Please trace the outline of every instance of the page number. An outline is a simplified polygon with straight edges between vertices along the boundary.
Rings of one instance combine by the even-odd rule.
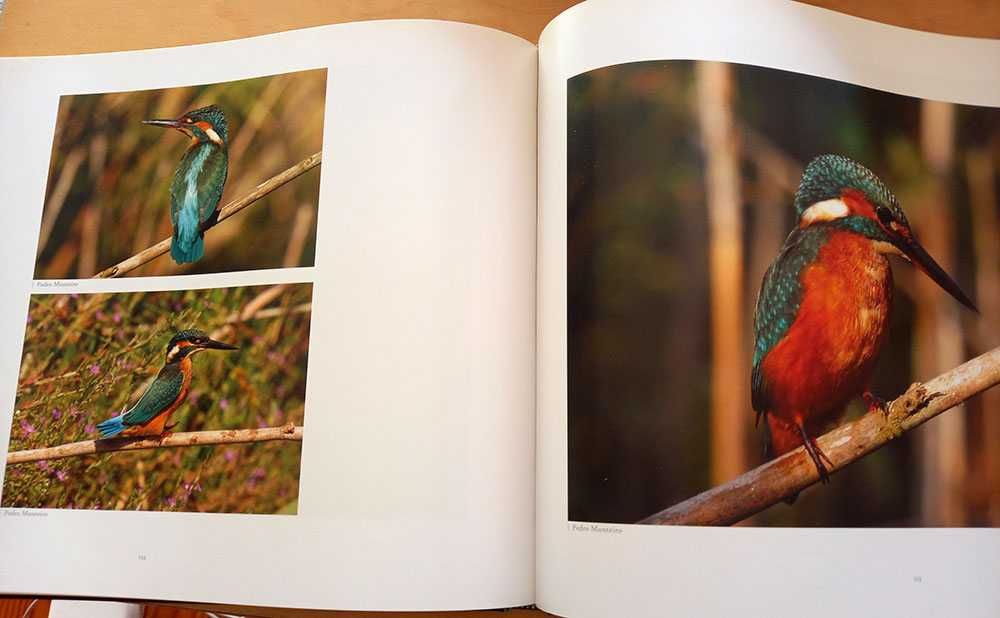
[[[138,560],[141,561],[145,561],[147,560],[147,556],[144,554],[138,554]]]
[[[922,583],[922,576],[916,575],[914,576],[913,577],[913,582],[916,583]]]

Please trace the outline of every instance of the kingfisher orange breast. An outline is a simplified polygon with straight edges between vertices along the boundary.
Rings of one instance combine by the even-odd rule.
[[[885,335],[891,308],[892,288],[891,270],[886,257],[877,251],[872,241],[858,234],[840,230],[831,230],[827,242],[820,248],[815,261],[803,269],[801,277],[803,296],[798,312],[786,335],[763,359],[763,368],[768,380],[772,414],[787,420],[799,419],[812,424],[826,423],[839,413],[850,399],[857,396],[866,388]]]
[[[193,375],[192,359],[188,356],[180,360],[180,369],[182,377],[180,392],[171,404],[146,424],[129,428],[121,433],[125,436],[154,436],[163,434],[171,415],[185,400],[189,391]]]

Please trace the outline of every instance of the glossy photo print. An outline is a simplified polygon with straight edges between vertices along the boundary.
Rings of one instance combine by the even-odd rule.
[[[311,283],[179,291],[31,296],[0,507],[273,514],[297,514],[311,310]]]
[[[35,279],[170,275],[240,271],[314,265],[314,259],[327,70],[320,69],[214,84],[156,90],[61,96],[37,248]]]
[[[902,96],[817,77],[746,65],[687,61],[655,61],[603,67],[568,81],[568,516],[571,521],[658,524],[858,527],[1000,526],[1000,390],[979,382],[992,357],[980,357],[1000,344],[1000,207],[1000,110]]]

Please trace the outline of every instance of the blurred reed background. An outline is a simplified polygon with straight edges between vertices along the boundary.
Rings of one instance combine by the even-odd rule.
[[[882,352],[872,389],[883,398],[896,397],[913,381],[924,380],[1000,343],[1000,237],[997,172],[1000,155],[1000,111],[919,100],[828,80],[751,66],[673,61],[636,63],[599,69],[570,79],[568,95],[569,519],[631,523],[764,463],[765,429],[755,429],[749,386],[754,301],[763,275],[794,223],[793,196],[806,161],[827,151],[852,157],[875,171],[895,192],[923,244],[978,303],[980,315],[964,310],[924,275],[894,258],[896,293],[888,342]],[[749,522],[760,525],[841,526],[1000,526],[1000,392],[994,389],[941,416],[834,476],[830,485],[805,491],[794,505],[777,504]],[[846,418],[864,412],[857,402]]]
[[[311,284],[276,285],[183,291],[72,295],[37,295],[31,297],[9,451],[32,449],[97,438],[95,425],[132,405],[164,364],[167,343],[178,330],[198,327],[217,339],[240,347],[232,352],[205,351],[193,358],[194,375],[188,397],[171,418],[177,432],[268,427],[303,423],[311,307]],[[3,507],[55,508],[296,514],[302,442],[277,441],[219,446],[197,446],[108,453],[7,466],[2,497]]]
[[[326,70],[322,69],[208,85],[133,92],[63,96],[60,101],[40,233],[35,278],[86,278],[171,235],[169,187],[189,141],[182,133],[141,124],[143,119],[172,118],[199,107],[215,103],[224,109],[229,127],[229,174],[220,206],[251,191],[259,184],[322,148]],[[158,258],[133,272],[139,276],[233,271],[281,267],[289,251],[301,256],[295,265],[312,266],[314,258],[320,170],[313,170],[285,185],[245,211],[207,232],[205,257],[194,264],[178,266],[168,256]]]

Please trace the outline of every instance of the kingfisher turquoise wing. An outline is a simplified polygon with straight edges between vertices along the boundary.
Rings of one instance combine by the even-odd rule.
[[[171,189],[171,218],[173,225],[173,235],[171,253],[177,263],[197,262],[204,254],[203,225],[212,218],[222,195],[228,172],[228,163],[225,151],[214,144],[209,143],[196,146],[188,150],[175,174]]]
[[[176,364],[167,364],[161,370],[155,379],[132,408],[124,413],[102,422],[97,427],[100,433],[101,438],[108,438],[116,436],[129,428],[145,425],[169,408],[182,395],[184,378],[180,367]]]

